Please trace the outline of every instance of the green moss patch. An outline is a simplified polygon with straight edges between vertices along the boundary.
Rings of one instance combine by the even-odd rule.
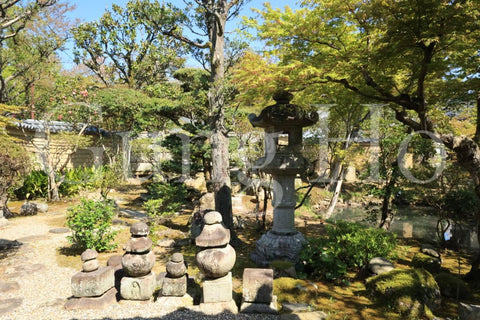
[[[416,253],[412,260],[412,267],[417,268],[423,268],[430,272],[435,274],[441,271],[441,263],[440,259],[431,256],[423,253]]]
[[[471,298],[472,294],[470,290],[466,284],[457,276],[453,275],[449,273],[441,273],[434,277],[439,286],[442,296],[452,298],[468,299]]]
[[[440,290],[438,285],[431,273],[424,269],[405,269],[403,270],[394,270],[371,278],[367,280],[366,287],[370,294],[378,301],[386,304],[390,304],[395,310],[403,315],[413,318],[423,316],[430,318],[434,318],[430,310],[439,307],[441,301]]]

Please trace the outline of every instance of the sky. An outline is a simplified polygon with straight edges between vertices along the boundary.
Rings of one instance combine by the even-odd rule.
[[[69,18],[73,20],[79,19],[82,22],[87,22],[96,20],[101,17],[105,10],[111,8],[112,4],[117,4],[123,6],[129,1],[127,0],[71,0],[68,2],[76,7],[74,10],[68,13]],[[250,0],[244,7],[240,15],[243,16],[253,16],[254,14],[252,8],[261,9],[266,1],[264,0]],[[63,64],[66,69],[74,67],[72,49],[72,43],[66,45],[67,50],[60,55]],[[273,8],[283,8],[288,5],[292,8],[296,8],[296,0],[271,0],[270,2]],[[167,0],[164,2],[169,2],[180,7],[183,5],[183,0],[173,0],[169,1]],[[228,25],[232,26],[232,22]]]

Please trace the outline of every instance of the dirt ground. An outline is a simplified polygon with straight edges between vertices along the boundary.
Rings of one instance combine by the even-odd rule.
[[[11,247],[0,251],[0,280],[8,281],[7,271],[15,267],[14,263],[21,263],[23,259],[14,259],[15,255],[22,253],[22,244],[16,247],[14,241],[27,244],[27,247],[35,247],[35,252],[52,252],[42,256],[42,260],[34,263],[35,258],[31,257],[32,265],[55,266],[70,273],[81,270],[80,252],[74,250],[66,240],[68,233],[60,234],[49,232],[49,230],[65,228],[66,209],[79,202],[74,199],[49,204],[49,212],[30,217],[15,217],[10,220],[10,225],[0,230],[0,239],[11,241]],[[275,279],[274,290],[280,302],[286,301],[308,303],[316,309],[326,312],[329,319],[356,319],[360,320],[391,319],[402,319],[384,306],[376,305],[367,294],[362,280],[357,280],[356,275],[352,273],[347,285],[335,285],[331,283],[287,278]],[[164,239],[172,239],[183,245],[174,247],[157,245],[153,248],[157,258],[154,270],[157,275],[165,270],[165,264],[174,252],[182,252],[189,266],[188,273],[193,276],[198,274],[194,259],[196,252],[195,246],[189,243],[189,220],[192,212],[187,210],[184,214],[175,216],[163,226],[155,228],[154,242],[161,243]],[[129,225],[143,219],[140,194],[144,191],[139,184],[119,188],[110,193],[110,198],[115,199],[121,209],[120,214],[114,221],[114,228],[118,231],[116,242],[120,245],[114,250],[99,255],[100,263],[104,265],[111,256],[124,254],[123,247],[129,237]],[[233,271],[235,295],[237,299],[241,299],[241,281],[243,269],[247,267],[256,267],[250,259],[250,253],[254,251],[255,242],[265,230],[260,228],[252,211],[255,205],[249,197],[242,198],[243,212],[236,212],[242,228],[236,230],[242,244],[236,248],[237,261]],[[463,275],[469,271],[469,253],[446,250],[442,254],[443,263],[442,267],[452,273]],[[308,237],[312,237],[324,232],[324,222],[308,214],[302,214],[296,218],[297,229]],[[414,240],[400,240],[399,259],[396,263],[397,268],[408,268],[412,257],[419,251],[420,243]],[[433,313],[438,317],[456,319],[458,302],[454,299],[443,299],[441,308]],[[11,202],[9,205],[13,212],[18,212],[22,202]],[[267,229],[271,223],[272,214],[270,210],[267,214]],[[480,294],[477,293],[471,302],[479,304]],[[0,298],[0,319],[2,307]]]

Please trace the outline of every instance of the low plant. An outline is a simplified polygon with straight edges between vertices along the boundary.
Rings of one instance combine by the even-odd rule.
[[[144,204],[144,208],[146,212],[155,222],[160,223],[164,218],[177,212],[185,202],[187,197],[187,190],[184,184],[169,184],[165,182],[154,182],[146,186],[148,193],[148,199]]]
[[[72,196],[78,194],[81,190],[86,189],[92,189],[96,187],[98,183],[96,180],[96,172],[94,167],[79,167],[77,168],[69,169],[65,172],[64,177],[63,183],[59,186],[59,192],[61,196]]]
[[[301,262],[302,272],[312,278],[320,279],[335,280],[345,275],[349,269],[361,267],[365,265],[373,258],[379,256],[390,257],[396,246],[396,239],[395,235],[382,229],[368,228],[356,223],[352,223],[343,221],[337,221],[335,225],[328,225],[326,228],[326,234],[315,238],[308,238],[306,243],[301,251],[299,256]]]
[[[100,252],[102,251],[114,249],[116,246],[114,239],[117,232],[112,230],[112,220],[114,216],[114,206],[112,201],[104,200],[99,201],[82,199],[80,204],[69,208],[67,211],[67,225],[72,231],[72,235],[68,237],[69,241],[73,244],[83,249],[94,249]]]
[[[27,199],[46,198],[48,194],[48,177],[44,170],[32,170],[25,178],[23,184],[21,187],[14,191],[16,197],[21,200]]]

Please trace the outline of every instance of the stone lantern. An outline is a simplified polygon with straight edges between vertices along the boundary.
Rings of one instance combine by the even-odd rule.
[[[294,214],[296,204],[295,191],[295,179],[298,174],[305,171],[308,162],[302,155],[302,145],[303,135],[302,128],[315,124],[318,120],[318,113],[302,111],[299,107],[290,103],[293,97],[289,92],[281,91],[274,95],[275,105],[269,106],[262,110],[259,116],[249,114],[249,120],[254,127],[260,127],[265,129],[265,156],[256,161],[255,168],[273,176],[273,227],[258,240],[255,251],[252,255],[252,259],[261,266],[266,266],[273,260],[285,260],[294,262],[298,261],[298,254],[305,240],[304,236],[295,229]]]

